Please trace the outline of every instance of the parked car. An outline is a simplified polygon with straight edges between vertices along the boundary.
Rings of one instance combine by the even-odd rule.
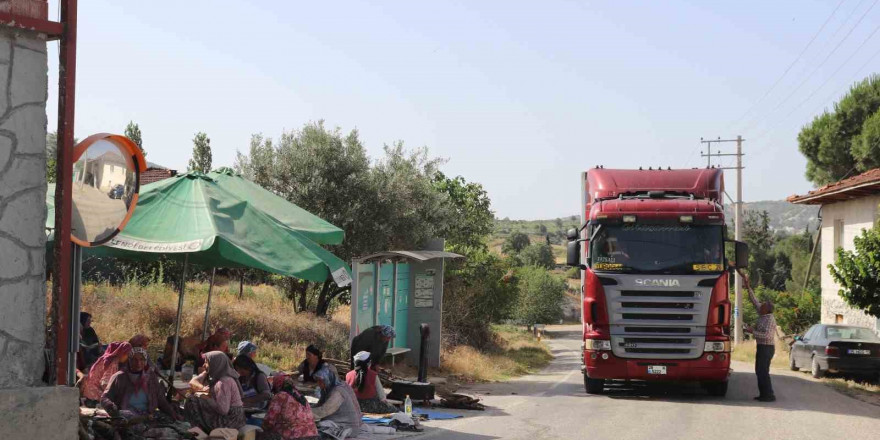
[[[108,196],[113,199],[120,199],[123,197],[124,193],[124,189],[123,185],[119,184],[117,184],[109,191]]]
[[[811,327],[804,335],[796,336],[790,352],[789,359],[790,368],[796,371],[802,368],[810,368],[813,377],[820,378],[827,372],[852,374],[872,377],[876,379],[880,373],[880,338],[872,330],[863,327],[840,325],[818,324]]]

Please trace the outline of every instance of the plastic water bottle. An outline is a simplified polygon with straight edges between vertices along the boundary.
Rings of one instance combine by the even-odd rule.
[[[406,400],[405,398],[404,406],[405,414],[410,417],[412,417],[412,401],[409,395],[406,395]]]

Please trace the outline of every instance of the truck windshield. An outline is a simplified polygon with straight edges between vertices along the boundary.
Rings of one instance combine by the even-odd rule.
[[[664,225],[603,225],[596,230],[591,245],[591,265],[595,270],[649,273],[671,273],[683,274],[699,272],[720,272],[723,268],[723,239],[721,226]]]

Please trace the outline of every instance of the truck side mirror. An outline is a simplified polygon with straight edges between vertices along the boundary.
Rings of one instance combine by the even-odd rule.
[[[568,240],[571,241],[577,240],[579,238],[579,234],[577,229],[576,228],[572,228],[567,231],[566,235]]]
[[[738,269],[744,269],[748,268],[749,260],[749,248],[747,243],[736,241],[735,244],[735,267]]]
[[[576,240],[569,241],[567,245],[567,257],[566,261],[567,265],[573,267],[577,267],[581,269],[585,269],[585,266],[581,264],[580,258],[581,248],[581,244],[580,240],[574,239]]]

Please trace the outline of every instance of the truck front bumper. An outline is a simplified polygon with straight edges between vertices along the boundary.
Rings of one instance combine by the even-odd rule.
[[[600,351],[584,350],[585,373],[590,379],[638,380],[649,381],[726,381],[730,373],[730,353],[705,353],[696,359],[630,359],[620,358],[608,351]],[[658,368],[651,368],[665,366],[665,374],[656,374]],[[603,354],[607,354],[607,359],[603,359]]]

